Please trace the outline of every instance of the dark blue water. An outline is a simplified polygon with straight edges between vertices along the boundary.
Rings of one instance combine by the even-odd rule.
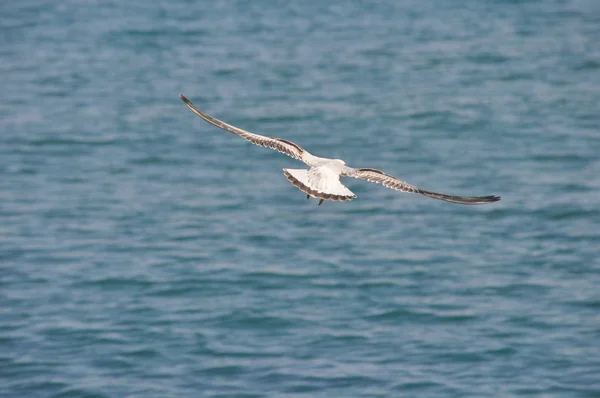
[[[600,3],[594,0],[462,1],[433,0],[374,3],[352,1],[331,5],[316,1],[294,2],[85,2],[4,2],[0,8],[0,395],[10,397],[600,397]],[[194,117],[177,96],[181,92],[211,114],[249,130],[293,140],[317,155],[342,158],[355,167],[380,168],[422,188],[463,195],[502,194],[502,202],[480,207],[461,206],[394,191],[360,180],[345,181],[359,199],[318,206],[285,180],[281,168],[303,165],[278,153],[255,147]]]

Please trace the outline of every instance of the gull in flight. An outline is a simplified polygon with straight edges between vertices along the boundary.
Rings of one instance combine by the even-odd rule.
[[[259,135],[236,127],[215,118],[200,110],[181,93],[181,98],[191,111],[208,123],[237,135],[246,140],[256,145],[271,148],[303,162],[311,168],[307,169],[283,169],[285,177],[295,186],[306,194],[308,199],[312,197],[320,199],[319,206],[324,200],[343,201],[348,201],[358,197],[341,182],[341,177],[350,177],[364,179],[398,191],[424,195],[432,198],[460,204],[473,205],[492,203],[501,200],[499,196],[490,196],[470,197],[449,195],[430,191],[413,186],[395,177],[376,169],[368,168],[352,168],[347,166],[343,160],[318,157],[311,154],[300,146],[290,141],[284,139]]]

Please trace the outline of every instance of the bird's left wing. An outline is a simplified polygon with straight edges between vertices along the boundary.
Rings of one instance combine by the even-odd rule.
[[[500,200],[500,196],[493,196],[469,197],[449,195],[430,191],[419,188],[409,184],[395,177],[376,169],[365,168],[357,169],[347,168],[343,174],[350,177],[359,178],[384,185],[384,186],[398,191],[425,195],[432,198],[454,203],[471,205],[492,203]]]
[[[314,157],[300,146],[290,141],[280,138],[264,136],[247,131],[224,122],[209,115],[199,109],[183,95],[179,94],[181,98],[191,111],[208,123],[237,135],[246,140],[256,145],[270,148],[285,154],[295,159],[302,161],[308,165],[312,165],[311,159]]]

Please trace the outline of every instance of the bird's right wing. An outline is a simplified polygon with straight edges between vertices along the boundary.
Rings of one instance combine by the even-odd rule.
[[[351,177],[364,179],[371,182],[379,183],[388,188],[404,192],[420,194],[436,199],[454,203],[472,205],[492,203],[500,200],[500,196],[493,196],[469,197],[449,195],[430,191],[419,188],[409,184],[395,177],[376,169],[363,168],[359,169],[352,169],[348,168],[344,175]]]
[[[295,159],[302,161],[308,165],[312,165],[311,158],[314,157],[300,146],[290,141],[284,139],[259,135],[236,127],[215,118],[207,114],[199,109],[181,93],[180,95],[181,98],[191,111],[208,123],[237,135],[246,140],[256,145],[270,148],[285,154]]]

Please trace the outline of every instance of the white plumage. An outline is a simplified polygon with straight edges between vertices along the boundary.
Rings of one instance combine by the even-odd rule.
[[[284,169],[284,173],[290,182],[308,195],[317,198],[325,200],[332,200],[343,201],[355,199],[356,195],[340,182],[340,174],[335,171],[327,161],[322,164],[313,167],[308,170],[304,169]]]
[[[355,169],[347,166],[343,160],[317,157],[295,143],[284,139],[259,135],[236,127],[215,118],[203,112],[196,107],[184,96],[180,94],[181,98],[191,111],[209,123],[237,135],[254,144],[271,148],[303,162],[308,165],[310,169],[284,169],[285,176],[291,183],[307,194],[308,198],[312,197],[320,199],[319,205],[325,200],[348,201],[357,198],[355,194],[342,184],[341,180],[343,176],[358,178],[377,183],[398,191],[421,194],[433,198],[460,204],[483,204],[490,203],[500,200],[499,196],[465,197],[438,193],[418,188],[390,175],[376,169],[364,168]]]

